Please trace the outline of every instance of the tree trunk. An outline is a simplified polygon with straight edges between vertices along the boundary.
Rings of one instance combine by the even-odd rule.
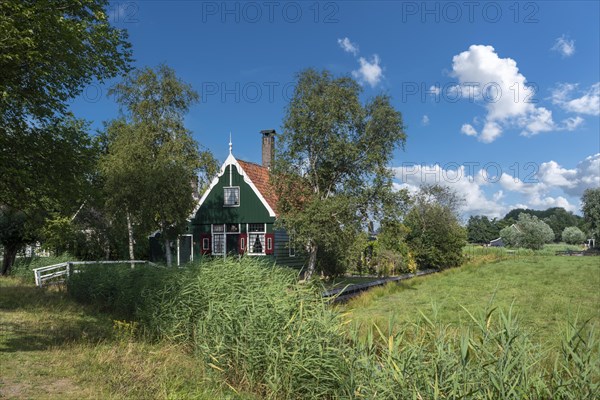
[[[4,250],[2,270],[0,275],[4,276],[8,276],[13,265],[15,260],[18,249],[18,247],[14,246],[4,246]]]
[[[170,242],[167,236],[167,225],[166,221],[162,221],[160,225],[161,230],[161,234],[163,238],[164,242],[165,252],[165,257],[167,265],[167,267],[171,267],[172,265],[172,257],[170,245]]]
[[[309,261],[307,270],[305,274],[304,279],[305,281],[309,281],[311,278],[316,268],[317,253],[318,247],[316,244],[311,241],[310,240],[308,246],[309,257]]]
[[[167,267],[171,267],[172,265],[172,258],[170,246],[170,242],[168,238],[166,237],[164,238],[165,252]]]
[[[128,234],[129,248],[129,255],[130,261],[131,261],[135,260],[134,247],[133,226],[132,228],[131,216],[128,210],[126,211],[127,223]],[[132,261],[131,263],[131,267],[133,270],[134,266],[134,264]]]

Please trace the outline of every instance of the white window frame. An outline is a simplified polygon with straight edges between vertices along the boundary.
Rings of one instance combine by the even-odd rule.
[[[211,253],[214,255],[224,255],[226,251],[226,231],[225,233],[226,228],[225,224],[212,224],[211,227],[211,232],[212,246]],[[216,246],[217,240],[215,240],[217,236],[221,236],[222,238],[222,252],[217,252],[216,250]],[[216,226],[221,226],[223,230],[220,232],[214,232],[214,227]]]
[[[295,240],[294,242],[292,235],[288,236],[288,253],[289,257],[296,257],[296,251]]]
[[[260,225],[259,223],[253,224],[248,223],[246,227],[246,232],[248,236],[248,244],[247,242],[248,250],[248,255],[257,256],[262,256],[266,255],[266,244],[267,246],[266,237],[266,223],[263,223],[263,228],[262,232],[250,232],[249,225]],[[254,239],[253,241],[251,238],[254,234],[254,236],[258,235],[260,241],[262,246],[262,253],[256,253],[252,252]]]
[[[226,186],[223,188],[224,192],[224,201],[223,206],[226,207],[239,207],[241,202],[240,195],[240,187],[238,186]],[[227,190],[228,189],[237,189],[237,200],[238,200],[237,204],[227,204],[227,200],[228,198],[226,194]]]
[[[202,239],[202,249],[203,251],[210,250],[210,239],[205,237],[203,238]]]

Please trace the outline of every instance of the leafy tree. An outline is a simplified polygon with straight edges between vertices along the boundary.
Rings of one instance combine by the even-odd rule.
[[[499,229],[494,218],[494,220],[490,221],[487,216],[471,216],[468,221],[467,226],[467,231],[468,241],[471,243],[481,243],[479,244],[487,243],[499,237]]]
[[[520,247],[532,249],[541,249],[545,243],[551,243],[554,239],[554,233],[548,224],[542,221],[535,216],[527,213],[520,213],[516,224],[505,228],[500,231],[500,234],[506,244],[512,247]]]
[[[39,122],[54,119],[58,116],[64,116],[68,108],[68,101],[80,94],[83,88],[95,80],[100,82],[118,75],[127,70],[131,54],[126,32],[112,27],[105,11],[108,6],[108,0],[3,0],[0,4],[0,30],[2,34],[0,45],[0,127],[12,131],[22,130],[31,119]]]
[[[297,239],[304,244],[309,257],[306,279],[310,279],[316,268],[319,249],[326,249],[335,245],[348,246],[352,244],[343,242],[343,237],[355,237],[357,232],[364,230],[370,218],[377,218],[381,215],[384,202],[397,201],[392,189],[392,174],[388,166],[395,149],[404,145],[406,137],[400,112],[394,109],[388,96],[378,95],[363,105],[360,100],[361,87],[350,77],[334,77],[330,72],[307,69],[298,74],[295,90],[287,109],[274,170],[275,186],[279,196],[278,208],[281,225],[293,228]]]
[[[581,200],[582,202],[582,209],[585,221],[589,228],[590,232],[597,241],[600,241],[600,188],[591,188],[585,190]]]
[[[155,70],[148,68],[137,70],[127,76],[122,83],[116,85],[109,93],[115,97],[123,112],[123,117],[108,124],[106,131],[108,150],[101,160],[100,166],[105,182],[105,187],[110,207],[117,216],[121,215],[126,219],[129,239],[129,253],[131,259],[135,258],[133,228],[135,223],[143,230],[160,229],[163,234],[167,264],[171,265],[170,241],[185,228],[187,219],[194,205],[192,182],[198,179],[196,174],[202,169],[205,177],[216,172],[216,162],[208,151],[199,152],[198,145],[184,126],[184,116],[190,106],[198,100],[198,95],[190,86],[177,78],[174,71],[162,64]]]
[[[584,242],[586,238],[585,234],[577,227],[566,227],[562,233],[562,240],[569,244],[580,244]]]
[[[25,224],[29,233],[19,246],[14,242],[19,235],[11,237],[11,246],[23,247],[34,233],[38,234],[45,218],[52,214],[72,215],[88,193],[98,149],[87,133],[87,126],[84,122],[70,118],[64,118],[40,127],[31,126],[27,128],[27,136],[10,134],[5,135],[0,134],[0,156],[7,165],[2,171],[0,179],[0,206],[26,218]],[[10,259],[6,259],[9,264],[4,267],[10,272],[11,264]],[[22,153],[24,147],[28,149],[27,153]]]
[[[554,241],[559,242],[563,231],[566,227],[580,225],[582,218],[568,211],[561,207],[554,207],[544,210],[520,209],[514,209],[507,213],[503,220],[508,221],[507,226],[509,226],[516,222],[520,213],[525,213],[533,215],[547,223],[552,229],[555,235]]]
[[[407,236],[407,240],[409,247],[413,253],[419,268],[436,268],[441,269],[458,266],[463,262],[462,250],[466,242],[466,231],[460,224],[458,214],[462,201],[450,188],[437,185],[423,185],[415,196],[413,206],[404,220],[404,224],[408,227],[410,231]]]
[[[82,89],[95,80],[101,83],[126,71],[131,58],[130,47],[126,40],[126,33],[110,26],[105,10],[108,5],[108,0],[2,0],[0,4],[0,104],[0,207],[11,212],[13,222],[25,218],[23,223],[28,235],[13,234],[8,254],[25,244],[26,236],[39,232],[44,217],[52,213],[70,213],[81,204],[82,190],[87,181],[89,169],[95,158],[85,123],[75,119],[68,111],[68,102],[81,93]],[[4,272],[10,271],[11,256],[5,259]],[[19,236],[23,241],[18,245],[13,243]]]

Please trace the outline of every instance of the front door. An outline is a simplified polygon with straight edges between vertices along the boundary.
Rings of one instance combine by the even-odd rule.
[[[192,244],[193,236],[191,235],[180,235],[178,239],[177,258],[177,265],[182,265],[187,263],[193,260],[192,248]]]
[[[235,255],[239,254],[239,234],[227,234],[226,245],[226,249],[227,255]]]

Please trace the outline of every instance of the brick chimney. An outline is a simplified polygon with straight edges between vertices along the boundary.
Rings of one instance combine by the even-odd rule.
[[[275,145],[275,139],[276,131],[272,129],[270,130],[263,130],[260,132],[262,135],[262,166],[266,168],[270,169],[274,159]]]

